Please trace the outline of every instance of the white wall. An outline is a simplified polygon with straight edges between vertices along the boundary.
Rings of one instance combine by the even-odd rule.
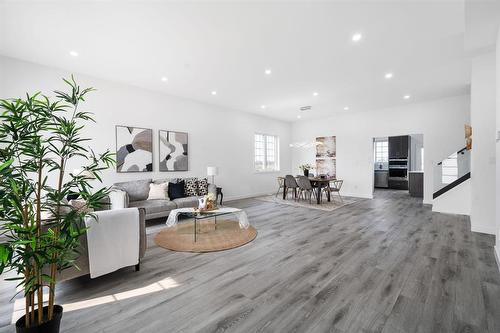
[[[472,193],[471,227],[472,231],[496,234],[495,208],[496,160],[495,154],[496,110],[496,74],[495,63],[496,59],[495,52],[491,52],[475,57],[472,61],[471,84],[471,123],[473,131],[473,136],[471,162],[471,187]]]
[[[498,246],[500,239],[500,28],[497,35],[496,50],[496,129],[497,133],[496,150],[496,204],[495,202],[496,210],[496,235],[497,239],[496,243],[497,257],[497,261],[500,257],[500,246]]]
[[[316,136],[336,135],[337,139],[337,176],[345,181],[344,186],[345,194],[361,197],[371,198],[373,194],[373,137],[380,137],[413,134],[423,134],[425,151],[424,162],[424,203],[432,203],[433,181],[433,166],[454,151],[464,147],[464,124],[469,123],[469,96],[459,96],[440,100],[418,104],[413,104],[394,108],[361,112],[351,112],[339,113],[327,118],[295,122],[292,127],[292,142],[314,142]],[[314,147],[310,148],[292,148],[292,173],[298,173],[297,166],[303,163],[315,163]]]
[[[97,151],[108,149],[115,151],[115,125],[135,126],[153,129],[154,173],[141,173],[119,174],[113,171],[107,171],[104,176],[106,186],[115,182],[135,179],[197,176],[206,176],[206,166],[219,166],[219,174],[216,178],[216,183],[223,187],[225,198],[235,198],[274,192],[276,188],[276,176],[290,172],[291,159],[289,146],[291,125],[289,123],[200,103],[134,87],[76,74],[76,78],[82,87],[92,86],[99,90],[90,95],[83,106],[85,110],[94,112],[97,123],[87,127],[86,134],[93,139],[90,145]],[[66,89],[60,78],[67,77],[72,73],[0,56],[0,98],[21,97],[27,92],[41,91],[48,94],[57,89]],[[189,172],[166,173],[158,171],[158,129],[185,131],[189,133]],[[253,168],[255,132],[278,135],[280,139],[280,159],[281,171],[277,173],[255,174]],[[67,169],[71,170],[79,166],[73,164]]]
[[[423,143],[423,135],[421,134],[411,134],[410,144],[411,146],[410,150],[411,154],[410,159],[410,170],[413,171],[423,171],[422,166],[422,162],[421,149],[424,148]],[[424,156],[425,154],[425,149],[424,151]]]
[[[450,190],[451,191],[446,192],[435,199],[433,201],[432,211],[444,213],[458,214],[465,215],[471,215],[471,179],[469,179],[464,182]]]

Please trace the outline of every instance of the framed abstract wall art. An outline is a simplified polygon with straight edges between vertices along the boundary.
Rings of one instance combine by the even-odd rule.
[[[336,177],[336,136],[329,136],[325,137],[316,137],[316,171],[317,175],[326,175],[330,177]]]
[[[327,137],[317,137],[316,140],[316,157],[319,158],[336,158],[336,136],[329,136]]]
[[[188,171],[188,133],[182,132],[159,130],[159,171]]]
[[[116,126],[116,162],[117,172],[121,173],[138,172],[149,172],[153,171],[152,129],[148,129],[128,126]]]

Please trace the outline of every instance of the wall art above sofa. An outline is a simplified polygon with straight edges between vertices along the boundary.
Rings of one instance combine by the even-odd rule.
[[[148,129],[128,126],[116,126],[116,148],[117,172],[123,173],[134,172],[149,172],[153,171],[152,129]]]
[[[188,133],[182,132],[159,130],[159,171],[188,171]]]

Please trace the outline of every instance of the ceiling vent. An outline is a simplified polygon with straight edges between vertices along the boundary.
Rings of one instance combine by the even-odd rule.
[[[304,107],[300,107],[300,111],[309,111],[313,108],[310,106],[302,106]]]

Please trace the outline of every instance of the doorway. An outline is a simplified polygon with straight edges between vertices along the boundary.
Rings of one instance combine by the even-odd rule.
[[[373,188],[374,192],[380,190],[404,191],[415,197],[423,198],[424,164],[424,155],[423,134],[408,134],[406,135],[379,137],[373,138],[373,177],[374,175]]]

